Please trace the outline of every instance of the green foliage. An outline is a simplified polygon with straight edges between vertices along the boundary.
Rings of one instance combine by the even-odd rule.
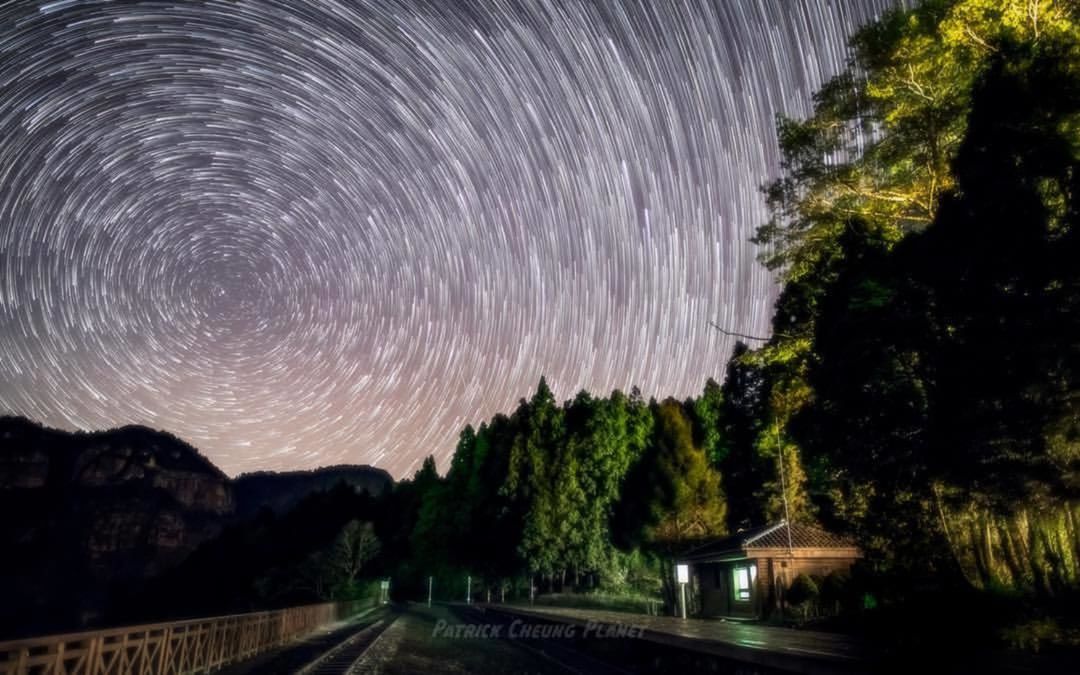
[[[724,506],[719,474],[694,439],[692,420],[714,445],[721,446],[719,385],[712,381],[706,388],[705,405],[691,399],[688,409],[702,412],[694,419],[676,400],[649,406],[636,389],[628,396],[617,390],[605,399],[582,392],[560,407],[543,379],[531,399],[521,401],[511,417],[499,415],[477,429],[465,427],[445,478],[439,479],[428,461],[413,481],[400,484],[395,492],[415,515],[401,520],[413,524],[405,555],[415,576],[404,585],[419,588],[428,574],[436,576],[442,589],[455,588],[468,573],[477,577],[477,583],[497,585],[523,575],[587,589],[604,588],[620,590],[657,586],[661,576],[656,561],[636,550],[640,545],[670,548],[687,539],[725,531]]]
[[[1050,592],[1068,585],[1077,572],[1071,544],[1063,546],[1012,523],[1028,509],[1043,514],[1033,522],[1041,523],[1076,499],[1080,454],[1078,435],[1080,368],[1075,335],[1079,335],[1080,276],[1074,263],[1080,241],[1075,198],[1080,170],[1075,139],[1063,135],[1080,108],[1080,71],[1068,56],[1075,48],[1000,44],[996,56],[974,86],[966,136],[954,159],[955,189],[944,196],[934,224],[894,246],[856,225],[840,240],[845,266],[826,287],[816,321],[815,362],[807,373],[816,399],[802,410],[793,429],[814,453],[829,458],[837,483],[862,486],[870,507],[855,523],[878,558],[945,571],[952,567],[978,586],[1028,587]],[[1044,540],[1056,551],[1052,574],[1031,563],[1043,556]],[[867,300],[887,296],[888,303]]]
[[[723,534],[726,530],[726,507],[721,494],[719,473],[711,467],[703,451],[694,445],[691,427],[682,405],[671,398],[656,407],[656,428],[653,447],[643,463],[649,489],[646,493],[634,493],[631,498],[637,500],[644,498],[647,510],[645,525],[645,540],[671,547],[679,547],[687,542],[713,535]]]
[[[718,467],[723,464],[730,449],[729,445],[723,442],[723,395],[721,386],[710,377],[706,383],[705,388],[701,396],[691,401],[689,407],[693,410],[695,443],[703,449],[709,461],[713,466]]]
[[[857,464],[881,461],[884,471],[908,467],[910,441],[925,428],[928,414],[926,360],[912,344],[882,351],[866,390],[852,396],[854,406],[817,404],[816,383],[845,378],[844,362],[822,365],[821,335],[871,325],[880,336],[910,335],[916,313],[939,323],[932,331],[959,331],[958,317],[937,317],[905,304],[927,291],[904,278],[909,271],[897,268],[891,280],[875,269],[902,243],[933,227],[943,205],[960,193],[958,167],[963,147],[971,147],[971,114],[978,89],[1013,45],[1023,46],[1031,56],[1059,62],[1075,74],[1078,51],[1078,4],[1059,0],[929,0],[911,8],[894,10],[859,31],[850,41],[851,66],[816,93],[814,113],[805,120],[779,119],[778,132],[783,161],[781,177],[763,188],[773,217],[759,229],[756,240],[764,245],[764,262],[780,272],[785,285],[776,307],[773,338],[760,349],[740,358],[758,369],[759,401],[764,401],[757,438],[742,450],[745,455],[768,454],[770,448],[783,447],[784,465],[794,477],[787,492],[794,519],[818,516],[835,525],[849,525],[890,499],[931,512],[912,517],[905,527],[939,522],[933,500],[892,487],[885,490],[851,478],[846,463],[829,457],[828,442],[814,443],[814,433],[798,428],[824,411],[843,417],[852,429],[863,428],[858,411],[896,410],[909,416],[892,435],[878,436],[871,445],[882,449],[850,457]],[[1047,176],[1034,176],[1033,187],[1049,213],[1049,229],[1064,234],[1071,188]],[[1075,147],[1080,139],[1080,124],[1074,111],[1057,118],[1057,148]],[[930,251],[925,256],[944,273],[958,267],[952,253]],[[1062,422],[1049,445],[1068,456],[1070,425]],[[984,235],[971,231],[958,252],[976,258],[984,250],[970,245]],[[762,475],[758,498],[778,495],[775,476]],[[744,515],[732,489],[732,518],[763,519],[758,514]],[[966,337],[953,336],[953,344],[980,339],[974,325]],[[846,286],[842,304],[829,297],[838,285]],[[775,516],[777,506],[773,498],[765,506],[764,520]],[[1073,290],[1063,285],[1056,295],[1068,299]],[[884,528],[866,539],[887,540]],[[909,252],[910,265],[929,267]],[[974,294],[962,302],[985,306]],[[1067,90],[1049,90],[1065,102]],[[851,269],[873,270],[856,278]],[[972,419],[955,426],[975,429]],[[876,345],[868,339],[866,349],[870,356]]]
[[[757,240],[767,245],[766,264],[784,270],[785,278],[793,281],[817,272],[819,262],[833,253],[848,222],[859,219],[880,238],[895,243],[908,233],[920,230],[934,220],[941,196],[956,185],[950,166],[964,137],[973,88],[1004,40],[1034,44],[1076,39],[1076,4],[1059,0],[927,0],[911,9],[897,9],[859,31],[851,40],[851,67],[818,90],[813,115],[806,120],[778,119],[778,133],[785,174],[764,189],[774,217],[758,231]]]
[[[589,593],[553,593],[537,598],[535,604],[543,606],[550,606],[564,608],[569,607],[590,610],[624,612],[636,614],[646,614],[655,613],[660,603],[659,595],[648,595],[627,593],[587,592]]]
[[[1077,580],[1074,504],[1080,489],[1080,409],[1077,396],[1080,283],[1077,276],[1077,158],[1080,153],[1080,4],[1057,0],[931,0],[893,11],[859,31],[851,41],[851,67],[821,88],[808,120],[778,119],[783,175],[763,189],[773,217],[757,231],[766,264],[780,272],[785,285],[777,302],[773,338],[757,351],[740,350],[730,365],[724,393],[727,457],[739,459],[724,469],[732,525],[772,519],[781,507],[775,467],[784,466],[793,519],[820,516],[827,524],[856,531],[873,566],[944,583],[960,578],[983,588],[1004,587],[1058,594]]]

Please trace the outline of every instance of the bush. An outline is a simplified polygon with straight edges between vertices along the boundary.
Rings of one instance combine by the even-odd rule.
[[[820,587],[820,597],[823,605],[827,610],[838,614],[850,605],[850,597],[851,577],[847,571],[838,570],[829,573],[824,579]]]
[[[797,606],[806,604],[816,599],[820,593],[818,586],[812,578],[805,574],[799,574],[793,581],[788,590],[788,601],[793,605]]]

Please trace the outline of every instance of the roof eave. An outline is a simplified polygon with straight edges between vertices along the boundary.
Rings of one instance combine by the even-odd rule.
[[[779,547],[747,547],[745,554],[749,557],[846,557],[862,558],[861,551],[855,546],[823,546],[801,547],[797,546],[790,548],[783,546]]]
[[[748,558],[746,550],[740,549],[731,549],[723,551],[699,555],[700,556],[684,556],[678,559],[678,563],[700,563],[723,562],[734,561]]]

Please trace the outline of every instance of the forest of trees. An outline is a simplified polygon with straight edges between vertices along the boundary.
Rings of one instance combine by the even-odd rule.
[[[1080,361],[1077,172],[1080,130],[1080,39],[1075,2],[936,1],[893,13],[860,31],[852,41],[852,67],[820,90],[812,118],[779,123],[785,175],[765,189],[775,217],[757,235],[786,284],[776,307],[773,338],[748,360],[763,382],[765,417],[776,426],[803,480],[791,484],[800,515],[853,531],[881,567],[936,577],[956,573],[974,587],[1015,589],[1054,596],[1080,581],[1080,523],[1076,500],[1080,449]]]
[[[662,593],[670,582],[669,556],[698,540],[777,520],[785,514],[781,474],[792,521],[813,522],[855,537],[866,553],[855,575],[879,608],[904,605],[923,592],[1019,598],[1041,608],[1076,601],[1080,587],[1080,165],[1080,3],[1046,0],[932,0],[889,13],[853,36],[849,68],[819,89],[810,118],[778,120],[783,174],[763,189],[774,217],[757,231],[764,259],[782,281],[769,340],[736,346],[721,384],[709,378],[699,396],[686,400],[645,401],[637,390],[600,397],[583,392],[559,404],[545,380],[510,413],[464,429],[444,477],[431,459],[383,498],[336,519],[373,521],[381,552],[364,574],[391,573],[400,597],[422,598],[432,575],[440,597],[463,598],[468,574],[478,590],[528,595],[528,589]],[[360,568],[347,566],[337,578],[351,580]]]
[[[583,392],[559,406],[543,379],[534,395],[521,403],[510,416],[498,415],[489,422],[463,430],[446,478],[440,479],[430,458],[411,483],[398,487],[398,497],[415,500],[415,522],[408,536],[409,557],[421,578],[431,573],[458,582],[467,572],[476,575],[478,584],[528,584],[532,578],[544,588],[620,588],[632,583],[628,575],[650,569],[641,559],[641,544],[648,544],[645,554],[727,531],[724,500],[718,471],[709,459],[702,438],[705,429],[692,406],[674,400],[646,403],[635,390],[628,396],[618,391],[600,399]],[[655,570],[643,585],[662,583]]]

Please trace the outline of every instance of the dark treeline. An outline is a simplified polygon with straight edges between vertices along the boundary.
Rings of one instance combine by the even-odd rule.
[[[227,526],[219,536],[203,544],[181,564],[148,581],[133,585],[115,601],[109,623],[127,623],[159,620],[164,618],[207,616],[342,600],[374,600],[378,593],[376,578],[391,574],[395,560],[384,551],[372,523],[386,524],[384,503],[392,498],[388,491],[377,497],[342,481],[331,489],[310,494],[290,509],[279,512],[266,506],[253,518]]]
[[[437,599],[464,600],[471,575],[473,594],[523,599],[535,582],[538,592],[601,590],[624,595],[659,598],[670,581],[669,554],[701,538],[728,531],[727,506],[715,458],[725,451],[719,445],[720,388],[712,382],[701,400],[645,402],[636,391],[598,399],[584,392],[559,406],[543,378],[533,396],[511,413],[463,430],[448,471],[442,478],[429,457],[415,476],[380,496],[361,495],[348,485],[313,495],[282,514],[266,508],[254,518],[232,527],[131,600],[133,616],[168,609],[175,614],[231,611],[370,596],[370,579],[390,576],[398,598],[425,598],[429,577],[434,577]]]
[[[475,428],[464,429],[445,478],[440,478],[430,457],[411,483],[399,485],[394,512],[415,514],[399,545],[409,552],[410,569],[399,577],[413,588],[425,586],[428,575],[436,575],[443,589],[459,587],[464,598],[467,573],[475,576],[477,588],[508,587],[517,596],[534,581],[542,590],[599,588],[658,592],[664,578],[656,552],[728,530],[720,474],[708,457],[705,436],[715,445],[713,410],[672,400],[646,403],[635,390],[629,396],[617,390],[604,399],[583,392],[561,405],[557,404],[544,379],[535,393],[510,415],[499,415]]]

